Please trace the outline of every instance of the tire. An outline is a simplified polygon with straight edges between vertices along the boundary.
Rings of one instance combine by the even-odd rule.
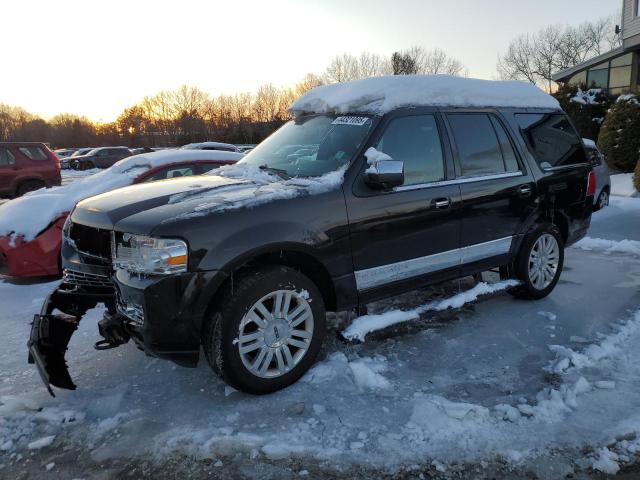
[[[608,191],[603,189],[598,197],[596,205],[596,210],[600,210],[604,208],[609,205],[609,195]]]
[[[29,192],[37,190],[45,187],[45,183],[41,181],[37,180],[29,180],[20,184],[17,189],[16,196],[19,197]]]
[[[555,287],[562,272],[564,257],[564,243],[560,231],[555,225],[548,223],[538,225],[526,235],[513,265],[511,278],[519,280],[522,284],[508,291],[517,298],[526,299],[540,299],[546,297]],[[541,249],[543,253],[541,257],[537,254],[540,261],[537,267],[534,257]]]
[[[251,394],[266,394],[285,388],[298,380],[313,364],[320,350],[325,333],[325,307],[320,291],[312,281],[298,271],[282,266],[271,266],[256,270],[235,280],[222,296],[223,300],[204,327],[202,340],[205,355],[210,365],[228,384],[237,389]],[[275,318],[271,316],[276,310],[284,312]],[[286,315],[284,311],[288,295],[290,299]]]
[[[96,168],[93,162],[91,161],[86,161],[81,163],[80,162],[79,170],[87,170]]]

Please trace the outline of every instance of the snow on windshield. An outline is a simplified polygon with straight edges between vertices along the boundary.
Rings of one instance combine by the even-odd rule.
[[[122,187],[130,185],[137,176],[152,168],[176,162],[194,160],[240,160],[244,155],[230,152],[187,150],[167,150],[132,156],[118,162],[108,169],[64,186],[37,190],[0,206],[0,236],[12,235],[23,236],[25,241],[30,241],[61,215],[72,210],[76,203],[89,197]]]
[[[518,81],[494,81],[457,77],[445,75],[399,75],[377,77],[317,87],[307,92],[292,104],[290,112],[295,116],[305,113],[336,113],[369,112],[379,114],[383,114],[399,107],[412,106],[492,107],[531,107],[560,109],[559,103],[555,99],[532,84]]]

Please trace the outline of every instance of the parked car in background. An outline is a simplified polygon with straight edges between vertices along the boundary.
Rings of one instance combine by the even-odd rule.
[[[190,149],[209,150],[213,150],[234,152],[241,153],[241,151],[239,148],[232,144],[218,142],[206,141],[207,142],[192,143],[179,147],[182,149]]]
[[[94,148],[80,148],[75,150],[72,154],[63,158],[59,157],[61,169],[67,169],[71,168],[70,164],[74,158],[85,155]]]
[[[603,154],[599,150],[595,142],[589,139],[583,139],[583,142],[587,151],[588,157],[595,173],[596,189],[596,193],[594,197],[594,211],[600,210],[609,205],[611,190],[611,183],[609,170]]]
[[[85,311],[102,301],[109,309],[101,323],[102,345],[113,348],[131,339],[148,354],[195,368],[202,348],[210,365],[232,387],[260,395],[291,385],[309,369],[320,350],[325,333],[326,311],[363,310],[367,303],[436,283],[499,268],[502,279],[514,279],[510,293],[521,299],[541,299],[553,291],[563,270],[564,248],[584,237],[590,225],[595,182],[582,140],[556,100],[529,83],[495,82],[438,75],[379,77],[312,89],[292,105],[294,117],[233,167],[218,174],[126,188],[80,201],[65,225],[62,250],[63,284],[47,300],[34,320],[29,352],[46,384],[75,389],[63,360],[69,337],[57,343],[40,326],[72,332]],[[56,308],[68,315],[55,316]]]
[[[60,159],[66,158],[72,155],[76,150],[74,149],[56,149],[58,150],[54,150],[54,152],[58,158],[58,159],[62,160]]]
[[[86,170],[94,168],[108,168],[115,164],[116,162],[132,155],[131,151],[126,147],[101,147],[93,149],[84,155],[72,158],[70,162],[71,168],[78,170]]]
[[[0,142],[0,196],[21,196],[25,193],[45,187],[57,186],[61,184],[61,180],[59,159],[44,143],[32,142]]]
[[[243,153],[247,153],[257,146],[255,145],[257,144],[243,144],[235,146]]]
[[[69,211],[77,201],[88,196],[131,184],[135,184],[202,174],[224,165],[231,165],[239,160],[244,156],[235,152],[185,151],[174,150],[133,156],[118,163],[111,168],[63,187],[52,194],[40,195],[36,194],[29,198],[24,198],[18,203],[8,202],[0,207],[0,228],[5,232],[0,234],[0,264],[8,275],[16,277],[25,277],[59,275],[61,232]],[[31,239],[20,234],[20,224],[32,218],[37,221],[43,207],[42,203],[52,204],[59,202],[58,211],[41,223],[41,230]]]

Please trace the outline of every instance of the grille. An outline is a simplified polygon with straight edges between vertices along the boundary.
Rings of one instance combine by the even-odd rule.
[[[111,232],[108,230],[99,229],[75,223],[72,223],[69,230],[69,237],[75,245],[76,249],[80,252],[103,259],[109,262],[111,261]]]
[[[63,283],[88,287],[107,288],[112,289],[113,285],[110,280],[109,277],[95,274],[86,273],[65,269],[63,272]]]

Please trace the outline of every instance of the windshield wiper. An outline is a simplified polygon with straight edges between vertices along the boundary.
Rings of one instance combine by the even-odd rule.
[[[268,165],[264,164],[264,165],[259,166],[260,170],[266,171],[270,173],[273,173],[286,180],[289,180],[291,177],[286,170],[270,167]]]

